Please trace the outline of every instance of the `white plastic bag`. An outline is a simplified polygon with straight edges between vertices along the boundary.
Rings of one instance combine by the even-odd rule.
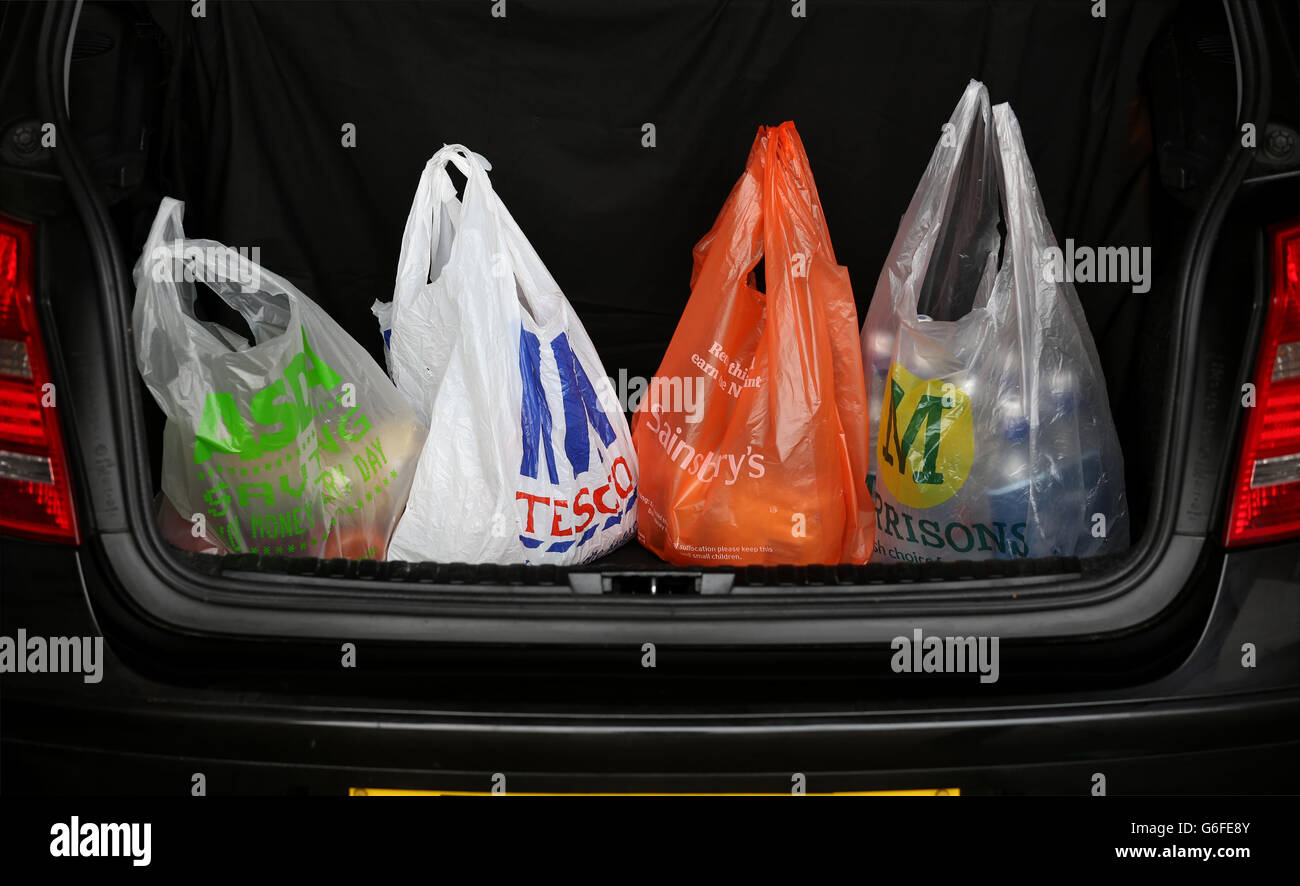
[[[1094,555],[1126,548],[1129,534],[1122,461],[1097,354],[1073,286],[1042,272],[1045,250],[1055,245],[1014,114],[1006,103],[990,109],[986,87],[972,80],[948,123],[903,219],[864,322],[862,343],[869,402],[871,452],[869,475],[877,516],[876,558],[907,562],[965,559]]]
[[[322,310],[287,281],[216,241],[184,239],[182,202],[163,199],[134,274],[137,289],[133,317],[138,366],[145,383],[166,415],[162,471],[163,493],[187,523],[200,515],[206,526],[194,525],[195,534],[218,541],[222,552],[381,559],[407,496],[425,429],[370,355]],[[200,320],[195,313],[196,281],[202,281],[247,321],[255,341],[212,322]]]
[[[390,544],[389,559],[472,562],[575,564],[588,562],[634,536],[637,462],[624,414],[592,344],[563,294],[490,185],[487,162],[460,145],[440,149],[425,167],[406,226],[388,328],[383,324],[389,305],[374,305],[386,339],[392,379],[432,429],[416,468],[409,504]],[[466,176],[464,201],[459,200],[445,166],[451,162]]]

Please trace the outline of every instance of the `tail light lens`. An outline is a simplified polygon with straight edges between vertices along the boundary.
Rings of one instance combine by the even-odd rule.
[[[76,543],[79,539],[71,495],[66,459],[57,418],[57,395],[51,378],[35,306],[33,268],[33,227],[0,215],[0,532],[36,539]]]
[[[1270,231],[1270,298],[1254,378],[1256,405],[1247,411],[1243,444],[1237,469],[1225,542],[1230,546],[1275,540],[1300,534],[1300,219]]]

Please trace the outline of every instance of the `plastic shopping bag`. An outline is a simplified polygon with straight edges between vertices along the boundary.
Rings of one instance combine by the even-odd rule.
[[[643,544],[669,562],[723,565],[866,562],[875,532],[866,486],[867,420],[856,311],[847,270],[836,262],[808,161],[793,123],[759,129],[745,169],[709,233],[695,247],[691,295],[661,365],[637,411],[634,435],[642,467],[638,534]],[[759,291],[755,270],[763,260],[767,293]],[[694,408],[682,394],[688,385],[696,392]]]
[[[394,382],[432,429],[417,465],[409,506],[393,537],[389,559],[573,565],[587,562],[627,541],[635,531],[638,464],[623,412],[594,348],[565,297],[492,188],[484,159],[457,144],[439,150],[425,167],[406,226],[392,305],[375,304]],[[467,178],[461,201],[445,168],[452,162]]]
[[[1015,117],[1007,104],[990,109],[986,87],[972,80],[944,131],[903,220],[878,283],[861,335],[870,398],[872,482],[877,523],[877,555],[904,562],[1097,554],[1126,547],[1128,530],[1121,457],[1097,355],[1073,286],[1044,271],[1045,251],[1055,245]]]
[[[166,415],[162,473],[163,492],[185,522],[192,522],[199,537],[218,541],[221,552],[381,559],[406,498],[425,429],[370,355],[315,304],[285,280],[217,242],[184,239],[182,202],[163,199],[134,274],[137,288],[133,317],[138,366],[145,383]],[[255,341],[195,315],[196,281],[203,282],[246,320]]]
[[[154,507],[156,520],[164,540],[176,547],[190,552],[217,555],[225,553],[224,545],[217,538],[205,519],[201,524],[181,516],[166,496],[160,493],[155,499]]]

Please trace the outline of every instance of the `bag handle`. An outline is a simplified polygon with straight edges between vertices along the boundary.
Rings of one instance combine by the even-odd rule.
[[[162,200],[134,274],[137,285],[137,308],[169,317],[175,323],[190,329],[195,335],[187,345],[196,347],[207,340],[219,353],[235,350],[242,337],[218,325],[201,321],[194,310],[197,293],[193,283],[202,282],[247,322],[254,336],[254,344],[260,344],[283,334],[296,321],[298,308],[293,287],[280,276],[267,270],[232,248],[211,240],[185,238],[182,222],[185,203],[168,197]],[[187,279],[190,270],[202,271],[194,281]]]
[[[763,202],[765,219],[775,218],[778,212],[794,213],[799,219],[799,232],[812,234],[809,242],[798,244],[813,250],[824,250],[827,257],[835,261],[829,233],[809,161],[801,139],[793,123],[788,121],[770,129],[766,155]],[[785,198],[784,211],[777,203]]]
[[[397,280],[417,278],[420,283],[428,282],[432,262],[437,254],[441,234],[443,206],[456,206],[451,215],[453,226],[459,222],[462,201],[457,199],[456,189],[445,169],[449,162],[466,176],[466,197],[474,183],[490,185],[485,172],[493,167],[486,159],[460,144],[445,145],[427,161],[421,176],[405,227],[399,256]]]
[[[763,203],[763,250],[766,260],[767,304],[766,323],[771,342],[780,348],[777,337],[782,330],[804,346],[771,357],[768,368],[775,385],[781,375],[794,374],[800,379],[795,397],[777,397],[770,406],[774,423],[779,423],[779,415],[789,409],[800,415],[824,402],[835,402],[835,361],[860,353],[853,335],[852,346],[837,355],[826,314],[835,295],[833,277],[814,289],[811,276],[813,263],[835,259],[806,152],[794,124],[788,121],[769,131],[765,165]],[[860,355],[850,372],[855,383],[861,376]],[[851,329],[856,333],[856,316]]]
[[[461,211],[463,218],[480,217],[481,222],[487,226],[492,260],[491,267],[479,271],[504,284],[493,288],[514,305],[521,294],[535,325],[542,331],[554,329],[563,321],[563,298],[561,290],[542,260],[495,190],[485,170],[491,167],[484,158],[460,146],[450,146],[444,150],[457,149],[449,158],[466,174],[468,181]],[[458,264],[458,248],[462,240],[458,238],[452,245],[447,264]],[[503,268],[499,262],[505,262],[509,268]]]
[[[957,188],[972,186],[967,153],[972,149],[990,153],[996,153],[996,140],[993,133],[988,92],[983,83],[971,79],[953,112],[921,178],[922,184],[915,193],[890,251],[891,255],[910,254],[908,276],[895,290],[903,299],[894,301],[894,311],[909,325],[914,324],[923,289],[939,282],[931,279],[931,263],[937,250],[957,247],[948,239],[954,234],[953,225],[965,225],[970,220],[952,218],[958,199]],[[999,190],[995,181],[984,184],[994,201]],[[979,123],[983,128],[983,144],[973,143]],[[955,286],[956,280],[946,280],[941,288]],[[997,167],[989,156],[985,165]],[[985,265],[981,264],[974,271],[982,274]],[[962,236],[975,234],[973,229]]]
[[[1033,243],[1056,246],[1055,240],[1045,215],[1018,121],[1009,104],[1004,103],[993,107],[993,125],[998,147],[997,166],[1006,217],[1006,242],[1004,250],[1004,265],[1009,263],[1015,275],[1015,292],[1032,294],[1036,304],[1041,295],[1072,286],[1064,281],[1048,283],[1039,266],[1040,257],[1033,254]],[[1037,309],[1037,304],[1025,306],[1032,312]]]
[[[737,283],[743,283],[764,255],[763,226],[765,175],[770,128],[765,126],[760,126],[752,143],[743,173],[729,193],[712,227],[697,243],[693,251],[693,264],[690,286],[692,290],[711,255],[720,250],[723,255],[746,255]]]
[[[1011,283],[1001,288],[1013,290],[1017,303],[1015,314],[1023,340],[1036,349],[1042,336],[1042,326],[1034,319],[1061,311],[1068,313],[1077,329],[1088,330],[1088,324],[1073,283],[1063,280],[1050,280],[1044,272],[1045,254],[1038,251],[1058,247],[1038,189],[1017,118],[1009,105],[1004,103],[993,108],[993,118],[998,147],[998,168],[1006,217],[1006,236],[1002,274],[1011,274]],[[1087,356],[1086,364],[1073,367],[1073,373],[1101,378],[1100,362],[1092,336],[1085,333],[1078,339]],[[1035,376],[1024,379],[1024,391],[1030,391],[1043,380]]]
[[[171,279],[160,265],[175,260],[169,244],[184,241],[183,221],[184,203],[170,197],[164,197],[161,201],[148,235],[140,258],[133,269],[133,277],[137,287],[137,306],[144,302],[154,313],[170,315],[179,322],[184,315],[178,299],[159,298],[156,283],[165,283],[164,277]]]
[[[743,281],[767,254],[766,239],[768,226],[784,212],[775,204],[780,196],[798,192],[800,200],[789,208],[799,214],[803,229],[813,232],[816,242],[808,244],[811,249],[825,248],[829,257],[834,260],[828,231],[805,150],[793,122],[788,121],[774,127],[760,126],[751,148],[744,172],[730,193],[713,227],[697,245],[691,283],[692,287],[710,253],[720,244],[728,255],[748,255],[741,268]],[[789,180],[778,187],[778,176]]]

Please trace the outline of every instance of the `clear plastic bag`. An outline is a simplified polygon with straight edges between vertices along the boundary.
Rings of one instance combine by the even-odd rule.
[[[946,127],[899,228],[864,323],[861,340],[871,419],[870,481],[876,510],[876,557],[905,562],[964,559],[1095,555],[1126,548],[1129,535],[1122,460],[1098,357],[1073,286],[1043,273],[1045,250],[1055,245],[1015,117],[1008,104],[990,108],[986,87],[972,80]]]
[[[221,552],[383,559],[391,533],[404,505],[425,429],[375,361],[319,307],[284,279],[215,241],[184,239],[182,202],[163,199],[134,274],[137,289],[133,318],[138,367],[144,382],[166,415],[162,469],[162,491],[183,520],[203,519],[195,533],[218,542]],[[199,280],[246,320],[254,341],[195,314]]]

